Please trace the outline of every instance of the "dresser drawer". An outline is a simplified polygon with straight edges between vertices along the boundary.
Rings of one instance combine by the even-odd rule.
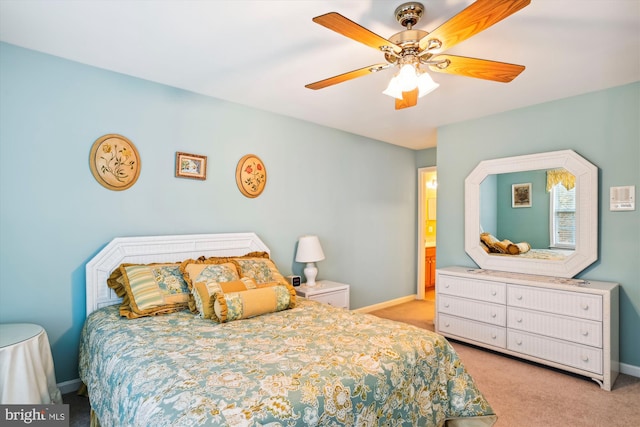
[[[500,326],[506,326],[506,306],[466,299],[445,295],[440,295],[437,299],[438,307],[439,312],[482,322],[494,324]]]
[[[347,295],[345,291],[335,291],[337,292],[332,292],[314,295],[308,297],[309,299],[330,305],[336,307],[344,308],[348,308]]]
[[[495,303],[502,304],[506,303],[506,285],[503,283],[454,277],[440,274],[437,278],[436,286],[438,294],[445,294],[457,296]]]
[[[531,311],[523,309],[509,307],[507,310],[507,326],[512,329],[538,334],[596,347],[602,347],[602,322],[581,319],[540,312]]]
[[[494,346],[504,348],[506,347],[506,329],[502,327],[482,323],[438,313],[437,321],[438,325],[438,332],[447,335],[452,335],[464,338]]]
[[[507,340],[507,348],[510,350],[580,369],[598,374],[603,374],[602,357],[602,350],[590,347],[526,333],[509,330]]]
[[[507,303],[509,306],[525,308],[593,320],[602,321],[602,297],[598,295],[549,289],[530,287],[509,284],[507,287]]]

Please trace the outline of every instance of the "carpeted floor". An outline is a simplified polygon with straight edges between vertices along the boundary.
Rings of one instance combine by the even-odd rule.
[[[640,425],[640,378],[620,374],[611,392],[604,391],[590,379],[450,340],[468,371],[498,416],[496,427],[628,427]],[[433,331],[434,301],[412,301],[369,313],[381,317],[404,322]]]
[[[90,405],[87,397],[77,395],[74,391],[73,393],[68,393],[63,395],[63,401],[65,404],[69,404],[70,420],[69,427],[90,427]]]
[[[611,392],[604,391],[594,382],[589,379],[453,341],[453,346],[481,391],[492,406],[499,419],[494,427],[630,427],[640,425],[640,378],[620,374]],[[370,314],[411,324],[424,329],[434,330],[433,320],[435,303],[433,293],[428,293],[424,301],[418,300],[375,311]],[[70,427],[89,427],[89,404],[87,398],[70,393],[63,396],[64,402],[70,404]]]

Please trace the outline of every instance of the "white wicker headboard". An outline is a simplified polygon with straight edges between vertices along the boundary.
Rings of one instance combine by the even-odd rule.
[[[115,238],[108,244],[86,264],[86,304],[87,316],[95,310],[102,307],[119,303],[121,299],[107,286],[107,280],[112,271],[123,263],[137,263],[176,262],[201,256],[240,256],[250,252],[259,251],[269,252],[269,248],[265,245],[255,233],[223,233],[216,234],[125,237]]]

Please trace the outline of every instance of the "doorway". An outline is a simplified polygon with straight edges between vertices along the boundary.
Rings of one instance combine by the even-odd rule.
[[[418,168],[418,240],[418,252],[417,293],[417,299],[435,300],[436,241],[437,215],[437,167]]]

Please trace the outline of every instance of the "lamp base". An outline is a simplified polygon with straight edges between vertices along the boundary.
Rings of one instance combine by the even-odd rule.
[[[304,274],[307,280],[306,285],[312,287],[317,285],[315,284],[317,284],[315,280],[317,276],[318,270],[313,262],[309,262],[304,269]]]

